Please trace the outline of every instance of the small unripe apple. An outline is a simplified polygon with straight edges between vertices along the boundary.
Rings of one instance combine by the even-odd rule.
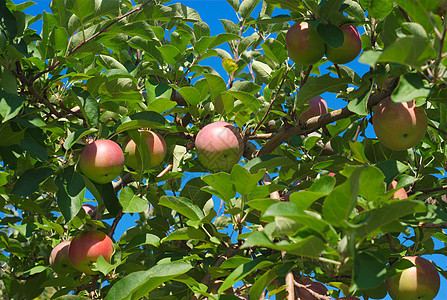
[[[325,52],[326,46],[324,42],[320,37],[316,30],[307,22],[302,22],[300,23],[296,23],[290,27],[286,34],[285,39],[289,56],[292,61],[299,65],[311,65],[317,63],[323,56]]]
[[[403,200],[408,198],[408,195],[405,189],[404,188],[400,188],[392,195],[391,199],[398,199]],[[397,182],[398,181],[394,180],[390,183],[388,190],[392,190],[396,188],[397,186]]]
[[[312,117],[322,115],[327,113],[328,112],[328,108],[327,103],[321,96],[317,96],[309,100],[308,104],[310,105],[309,109],[308,109],[300,115],[299,120],[301,121],[305,121]]]
[[[386,147],[390,149],[399,151],[414,147],[418,143],[420,142],[425,135],[427,128],[427,116],[424,109],[421,107],[416,107],[414,99],[413,101],[397,103],[392,102],[391,97],[388,97],[383,100],[375,107],[372,119],[374,130],[379,141]]]
[[[109,236],[101,231],[87,231],[79,234],[71,241],[69,249],[69,259],[72,265],[78,270],[87,274],[92,275],[98,273],[92,270],[92,264],[96,262],[99,256],[103,256],[106,261],[110,262],[114,251],[113,243]]]
[[[240,134],[234,126],[224,121],[218,121],[207,125],[200,130],[197,135],[195,140],[195,144],[197,156],[201,163],[206,167],[212,170],[221,171],[225,171],[230,169],[240,161],[244,148],[243,140]]]
[[[299,284],[300,283],[307,286],[307,288],[321,295],[326,295],[327,291],[327,289],[323,284],[314,281],[309,278],[303,278],[299,280]],[[314,296],[307,290],[303,288],[299,287],[298,289],[297,287],[297,296],[298,296],[297,300],[317,300],[319,299]]]
[[[50,255],[49,259],[49,263],[54,271],[59,275],[64,275],[72,272],[76,269],[71,265],[68,254],[69,250],[70,241],[63,241],[53,248]]]
[[[140,153],[135,142],[131,139],[127,142],[124,148],[125,158],[125,164],[130,167],[136,170],[144,170],[152,168],[156,166],[162,162],[166,155],[167,151],[167,146],[165,141],[163,137],[157,133],[149,130],[139,130],[140,138],[145,140],[147,147],[147,153],[149,157],[146,157],[145,161],[150,161],[149,165],[142,167],[142,163]]]
[[[92,216],[95,212],[96,207],[90,204],[83,204],[82,207],[84,210],[87,215]],[[98,211],[97,213],[96,211],[96,215],[94,219],[97,220],[101,220],[101,216]]]
[[[343,32],[344,40],[343,44],[339,48],[334,48],[328,45],[326,49],[326,57],[332,62],[336,64],[345,64],[353,60],[360,54],[362,46],[360,35],[357,29],[351,25],[347,25],[340,28]]]
[[[440,286],[440,279],[439,274],[435,266],[429,261],[424,258],[416,256],[410,256],[402,258],[408,260],[415,265],[391,277],[386,280],[386,286],[389,294],[393,300],[431,300],[435,298],[438,293]]]
[[[124,155],[120,146],[116,142],[105,139],[97,140],[89,144],[83,149],[79,163],[79,167],[82,173],[94,182],[102,184],[110,182],[116,178],[121,172],[124,166]]]

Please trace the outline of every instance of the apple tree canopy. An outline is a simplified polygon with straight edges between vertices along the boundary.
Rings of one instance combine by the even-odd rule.
[[[235,13],[233,19],[221,19],[220,33],[212,35],[210,26],[201,19],[200,11],[169,0],[52,0],[49,10],[32,16],[24,12],[35,3],[8,0],[0,2],[0,298],[5,299],[250,299],[296,299],[300,290],[312,290],[299,282],[306,277],[325,284],[329,291],[317,299],[335,299],[343,295],[367,299],[373,290],[384,286],[386,278],[413,265],[392,264],[404,255],[438,255],[435,263],[441,276],[441,290],[446,290],[447,222],[447,181],[445,177],[447,154],[447,43],[446,2],[441,0],[226,0]],[[373,107],[389,96],[395,103],[411,101],[425,110],[429,121],[425,136],[412,147],[402,151],[388,150],[375,136],[370,123]],[[324,56],[314,65],[299,65],[289,59],[285,36],[293,23],[307,21],[327,47],[341,48],[345,40],[341,26],[352,25],[360,32],[361,54],[350,64],[333,64]],[[114,253],[110,261],[101,256],[92,262],[94,271],[90,276],[73,270],[66,274],[56,274],[49,261],[52,248],[86,230],[99,230],[113,238]],[[102,184],[93,181],[78,168],[82,150],[93,141],[107,138],[122,146],[131,138],[137,143],[139,163],[150,168],[136,170],[126,165],[115,180]],[[233,124],[242,135],[244,151],[240,162],[227,170],[209,170],[197,159],[194,139],[201,128],[218,120]],[[152,167],[149,148],[137,130],[150,129],[165,138],[167,153],[162,163]],[[310,99],[322,95],[328,101],[329,113],[300,121]],[[95,205],[91,216],[81,208],[85,202]],[[393,193],[402,188],[408,197],[395,198]],[[225,142],[220,136],[210,138],[209,144]],[[364,75],[357,72],[359,63],[367,67]],[[389,132],[403,129],[397,124],[390,124]],[[36,22],[41,22],[41,33],[31,28]],[[93,159],[89,167],[98,167]]]

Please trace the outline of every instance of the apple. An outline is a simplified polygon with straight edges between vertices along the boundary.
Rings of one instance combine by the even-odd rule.
[[[309,289],[321,295],[326,295],[327,293],[327,289],[323,284],[314,281],[309,278],[303,278],[299,280],[300,283],[307,286],[308,288]],[[318,299],[305,289],[301,287],[297,288],[297,296],[298,296],[297,300],[318,300]]]
[[[63,241],[53,248],[50,255],[49,259],[49,263],[53,270],[59,275],[63,275],[68,274],[74,271],[75,270],[73,266],[71,265],[68,254],[69,250],[70,241]]]
[[[83,204],[82,207],[84,209],[85,213],[91,216],[92,216],[96,213],[96,216],[93,218],[96,220],[101,220],[101,216],[98,211],[97,213],[96,211],[95,213],[96,207],[90,204]]]
[[[130,167],[136,170],[144,170],[149,169],[156,166],[162,162],[165,157],[167,152],[167,148],[166,143],[163,137],[157,133],[149,130],[139,130],[140,138],[144,138],[147,146],[147,156],[145,160],[148,162],[150,161],[149,165],[142,167],[142,163],[140,153],[135,142],[131,139],[127,142],[124,148],[125,158],[125,164]]]
[[[357,29],[351,25],[347,25],[340,28],[343,32],[344,40],[343,44],[339,48],[334,48],[328,45],[326,49],[326,57],[332,62],[336,64],[345,64],[353,60],[360,54],[362,46],[360,35]]]
[[[407,102],[396,103],[392,102],[391,97],[388,97],[383,100],[375,107],[372,119],[374,130],[379,141],[386,147],[390,149],[399,151],[414,147],[418,143],[420,142],[425,135],[427,128],[427,116],[424,109],[421,107],[416,107],[414,100]]]
[[[327,113],[328,112],[328,108],[327,103],[321,96],[317,96],[308,101],[309,106],[310,104],[310,108],[308,109],[300,115],[299,120],[301,121],[305,121],[312,117],[322,115]]]
[[[120,146],[116,142],[105,139],[97,140],[87,145],[82,152],[79,164],[79,167],[82,173],[94,182],[102,184],[110,182],[116,178],[121,172],[124,166],[124,155]]]
[[[103,256],[106,261],[110,262],[114,251],[113,243],[110,237],[101,231],[86,231],[77,235],[71,242],[69,248],[69,259],[72,265],[78,270],[86,274],[93,275],[98,273],[92,270],[92,264],[96,262],[99,256]]]
[[[400,188],[392,195],[391,199],[398,199],[403,200],[408,198],[408,195],[405,189],[404,188]],[[390,183],[388,190],[392,190],[396,188],[397,186],[397,182],[398,181],[394,180]]]
[[[237,129],[232,125],[223,121],[218,121],[207,125],[200,130],[197,135],[195,141],[196,152],[199,160],[204,166],[212,170],[221,171],[225,171],[231,169],[233,165],[237,164],[241,158],[243,153],[244,147],[243,139]]]
[[[393,300],[431,300],[435,298],[438,293],[440,286],[440,279],[439,274],[435,266],[429,261],[424,258],[416,256],[409,256],[401,258],[408,260],[415,265],[391,277],[386,280],[386,286],[389,294]]]
[[[323,56],[325,52],[326,46],[324,42],[320,37],[316,30],[307,22],[302,22],[300,23],[296,23],[290,27],[286,34],[285,39],[289,57],[294,62],[299,65],[311,65],[317,63]]]

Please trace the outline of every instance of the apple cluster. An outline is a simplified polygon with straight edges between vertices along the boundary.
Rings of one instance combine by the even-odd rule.
[[[328,60],[336,64],[345,64],[355,59],[360,54],[362,46],[360,35],[357,29],[350,25],[339,27],[343,34],[344,40],[340,47],[334,48],[326,44],[321,38],[317,31],[307,22],[303,21],[303,22],[293,24],[286,33],[285,39],[289,57],[293,61],[299,65],[312,65],[318,62],[325,54]]]

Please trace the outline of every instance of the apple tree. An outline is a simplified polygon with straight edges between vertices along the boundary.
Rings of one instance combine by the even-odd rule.
[[[34,2],[0,1],[0,292],[2,299],[334,299],[344,296],[353,299],[381,299],[387,297],[387,286],[397,298],[404,293],[394,283],[419,260],[400,258],[437,254],[437,258],[447,255],[447,201],[446,195],[447,77],[446,2],[442,0],[226,0],[235,13],[233,19],[221,19],[222,32],[214,36],[196,9],[169,0],[52,0],[49,10],[33,16],[24,12]],[[404,275],[416,299],[434,299],[447,271],[445,260],[435,260],[424,274],[430,279],[414,284],[415,276]],[[312,98],[332,96],[342,109],[331,108],[332,101],[315,109]],[[345,64],[353,60],[370,67],[364,75]],[[203,134],[200,143],[196,138],[209,123],[218,128]],[[36,22],[42,22],[42,32],[30,28]],[[221,63],[225,72],[219,75],[215,62]],[[121,235],[115,233],[118,226],[127,226]],[[125,216],[133,216],[135,223],[122,221]]]

